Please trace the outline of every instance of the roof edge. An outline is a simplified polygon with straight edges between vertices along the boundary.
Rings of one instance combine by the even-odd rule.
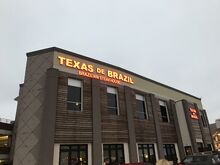
[[[87,57],[83,55],[78,54],[67,50],[56,47],[49,47],[51,48],[47,48],[35,51],[29,52],[26,54],[28,58],[29,57],[34,56],[50,52],[55,51],[62,53],[67,54],[78,57],[78,58],[82,58],[86,60],[87,60],[104,65],[109,66],[107,67],[112,67],[116,69],[121,70],[129,74],[131,74],[140,78],[162,86],[176,91],[189,96],[199,100],[201,100],[201,98],[195,96],[188,93],[184,92],[180,90],[169,86],[156,81],[145,77],[141,75],[135,73],[122,68],[114,65],[97,60],[89,57]]]
[[[50,52],[59,50],[61,48],[54,47],[50,47],[48,48],[42,49],[30,52],[26,53],[26,56],[29,57],[42,54]]]

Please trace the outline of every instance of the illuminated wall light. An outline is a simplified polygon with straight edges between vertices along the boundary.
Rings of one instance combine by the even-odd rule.
[[[146,153],[144,156],[147,160],[148,156]]]
[[[0,136],[0,140],[8,140],[8,136]]]

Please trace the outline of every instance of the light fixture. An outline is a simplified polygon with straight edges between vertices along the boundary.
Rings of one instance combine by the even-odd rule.
[[[147,160],[148,156],[147,153],[146,155],[145,153],[144,156]]]

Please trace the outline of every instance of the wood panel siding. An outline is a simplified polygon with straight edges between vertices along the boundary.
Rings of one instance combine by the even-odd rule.
[[[192,103],[188,103],[188,108],[185,110],[188,112],[190,120],[191,126],[192,124],[192,129],[194,136],[195,140],[197,139],[201,139],[201,140],[203,139],[200,125],[199,121],[200,122],[199,120],[200,120],[199,111],[197,105]],[[196,110],[197,111],[197,115],[199,119],[192,119],[190,115],[189,109],[192,108]]]
[[[55,143],[85,143],[92,142],[92,108],[91,83],[91,79],[87,78],[83,78],[64,73],[60,72],[60,75],[58,81],[57,107],[56,112],[56,122],[55,131],[56,129],[55,138]],[[83,84],[83,108],[82,112],[78,112],[69,110],[67,110],[67,102],[66,104],[67,96],[68,78],[73,78],[80,79],[82,80]]]
[[[212,143],[212,137],[211,139],[209,128],[203,128],[203,139],[208,143]]]
[[[101,93],[100,91],[101,97],[101,113],[102,133],[102,139],[103,143],[110,142],[128,142],[128,134],[127,117],[125,105],[124,86],[114,86],[117,88],[118,92],[118,101],[119,114],[117,115],[110,114],[107,109],[107,84],[103,83],[101,83]]]
[[[201,130],[199,124],[199,120],[191,119],[192,128],[193,128],[194,135],[196,139],[203,139],[202,136]]]
[[[169,116],[169,123],[163,123],[161,119],[161,114],[159,108],[153,108],[151,99],[150,94],[132,89],[131,90],[131,112],[127,112],[126,108],[125,99],[125,91],[124,86],[115,86],[118,91],[118,101],[119,114],[117,115],[110,114],[107,109],[107,85],[114,86],[114,84],[109,84],[105,82],[100,82],[100,96],[101,118],[101,131],[102,143],[114,142],[117,143],[123,142],[127,143],[129,138],[128,132],[128,128],[127,113],[133,113],[134,126],[135,130],[135,135],[137,143],[157,143],[157,137],[154,118],[153,111],[157,111],[159,127],[161,133],[162,143],[177,143],[177,134],[175,129],[173,112],[171,104],[169,100],[167,100],[167,105]],[[62,72],[60,72],[58,83],[57,107],[56,114],[56,124],[55,143],[73,143],[92,142],[93,129],[92,128],[92,96],[91,79],[70,74]],[[81,79],[83,82],[83,111],[81,112],[68,111],[66,107],[67,91],[68,81],[68,77],[72,78]],[[145,96],[147,112],[147,119],[140,119],[135,116],[136,110],[136,101],[135,94],[140,94]],[[201,137],[201,131],[199,131],[199,125],[193,122],[192,126],[197,135],[196,137],[199,138]],[[154,102],[159,105],[158,98],[154,98]]]
[[[200,115],[202,114],[204,119],[203,120],[205,121],[202,121],[201,115],[200,117],[199,115],[200,119],[199,117],[200,123],[200,128],[202,132],[203,138],[204,143],[205,145],[213,143],[212,142],[212,137],[209,125],[209,123],[206,111],[204,110],[198,110],[200,111]],[[205,128],[202,122],[204,122],[207,124]]]
[[[146,93],[140,93],[140,91],[133,91],[133,96],[132,98],[133,102],[132,107],[133,105],[133,112],[135,115],[136,111],[136,103],[135,94],[141,94],[145,96],[146,106],[147,118],[145,119],[138,119],[136,116],[135,121],[135,127],[136,139],[138,143],[156,143],[156,134],[153,115],[153,110],[150,98],[150,95]]]
[[[174,117],[172,109],[173,108],[171,104],[171,102],[172,101],[168,100],[166,101],[168,110],[169,122],[167,123],[162,122],[162,120],[161,120],[160,121],[160,126],[162,138],[163,143],[177,143],[177,135],[175,126]],[[161,118],[161,113],[159,113],[160,117],[158,118],[162,119]]]

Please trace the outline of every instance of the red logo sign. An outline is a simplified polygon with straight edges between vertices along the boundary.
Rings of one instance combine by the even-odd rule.
[[[196,109],[192,108],[189,108],[190,113],[190,117],[193,119],[199,120],[198,119],[198,117]]]

